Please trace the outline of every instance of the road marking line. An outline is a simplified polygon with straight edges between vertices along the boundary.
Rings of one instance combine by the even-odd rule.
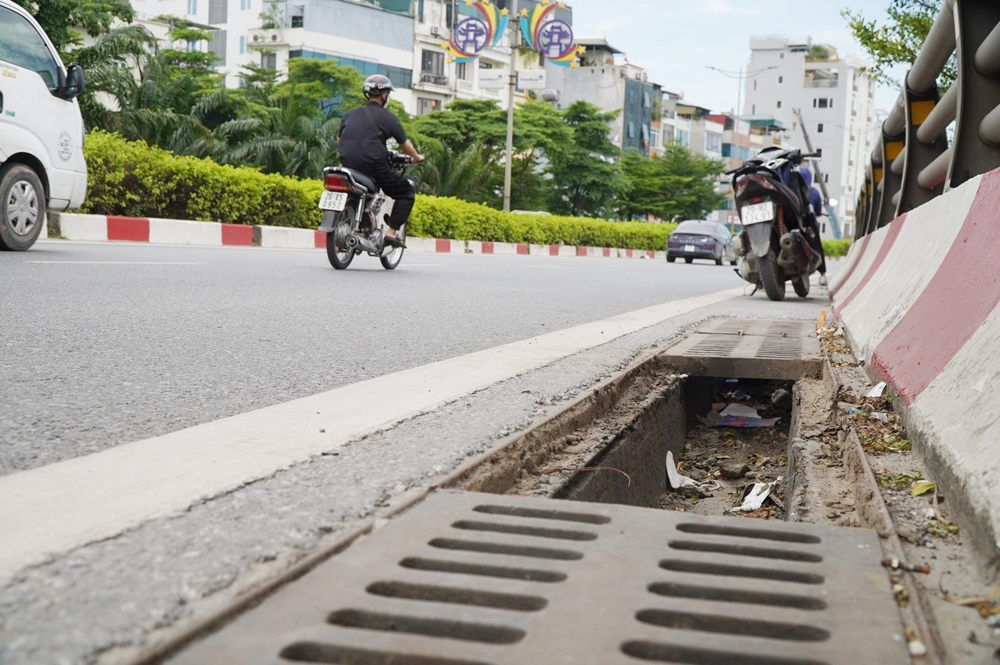
[[[181,512],[201,499],[225,493],[354,440],[494,384],[706,306],[714,305],[744,294],[741,287],[662,304],[338,388],[334,390],[30,470],[0,477],[0,584],[22,568],[43,563],[52,556],[95,541],[113,537],[148,520]]]
[[[88,265],[181,265],[185,266],[196,265],[204,265],[200,263],[190,262],[166,262],[144,261],[54,261],[25,261],[25,263],[36,264],[65,264]]]

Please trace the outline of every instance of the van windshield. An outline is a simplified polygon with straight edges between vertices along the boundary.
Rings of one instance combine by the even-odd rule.
[[[51,92],[58,87],[59,69],[56,61],[42,37],[28,20],[9,9],[0,7],[0,32],[4,37],[0,41],[0,60],[29,70],[39,74]]]

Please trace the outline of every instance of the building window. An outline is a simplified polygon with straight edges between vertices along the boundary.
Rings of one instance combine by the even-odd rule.
[[[187,5],[187,15],[193,15],[197,14],[197,0],[188,0]]]
[[[781,107],[782,109],[782,104],[781,100],[778,100],[776,103],[776,107],[780,109]]]
[[[186,45],[188,53],[193,53],[198,52],[198,44],[196,40],[188,40]]]
[[[756,114],[756,106],[754,105],[752,105],[752,110],[751,114],[754,115]]]
[[[304,17],[301,15],[293,15],[290,20],[290,28],[300,28],[304,27]]]
[[[251,1],[253,0],[241,0],[241,11],[245,11],[251,9]]]
[[[443,76],[444,72],[444,55],[442,52],[427,50],[422,50],[421,69],[422,73],[438,76]]]
[[[779,59],[784,59],[784,53],[780,53],[779,55]]]
[[[261,53],[261,67],[264,69],[273,70],[277,70],[276,54],[272,52],[270,53]]]
[[[783,84],[783,76],[779,76],[778,78],[778,82],[779,84]]]
[[[243,55],[246,51],[246,39],[245,35],[240,37],[239,46],[239,53]]]
[[[757,80],[753,81],[753,90],[756,91],[757,89]]]
[[[824,129],[824,127],[823,123],[819,123],[817,126],[817,133],[823,133]],[[853,136],[852,134],[851,140],[853,141]]]
[[[722,135],[709,133],[706,136],[706,144],[705,148],[707,152],[719,153],[722,149]]]
[[[223,24],[227,23],[227,0],[209,0],[209,11],[208,24]]]
[[[822,148],[817,148],[815,151],[816,155],[821,158],[822,156]]]
[[[813,108],[833,108],[833,98],[815,98],[813,101]]]
[[[218,60],[216,66],[222,66],[226,65],[227,35],[226,31],[215,30],[211,34],[211,42],[210,44],[211,50]]]
[[[469,73],[467,63],[458,63],[456,66],[456,74],[457,78],[464,81],[468,81]]]
[[[676,144],[682,147],[688,147],[690,142],[690,135],[688,131],[682,130],[678,130],[676,136]]]
[[[426,115],[430,113],[441,109],[441,101],[436,99],[418,98],[417,102],[418,104],[418,115]]]
[[[650,129],[650,149],[660,149],[660,130],[656,129]]]

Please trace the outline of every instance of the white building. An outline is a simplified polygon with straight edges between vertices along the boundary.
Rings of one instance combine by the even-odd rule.
[[[479,86],[479,70],[484,69],[510,71],[509,32],[495,48],[488,49],[478,60],[468,63],[450,63],[443,43],[449,39],[454,23],[475,10],[460,0],[256,0],[130,0],[139,18],[148,19],[159,16],[175,16],[212,30],[211,43],[190,46],[214,52],[218,59],[218,71],[225,75],[228,87],[239,86],[241,67],[251,63],[286,72],[289,58],[334,59],[338,64],[355,67],[365,76],[377,73],[387,75],[397,88],[394,97],[412,114],[421,115],[441,108],[453,99],[495,99],[506,109],[507,91]],[[519,68],[529,68],[524,56],[519,55]],[[529,8],[538,0],[524,0],[521,4]]]
[[[835,211],[844,237],[852,237],[854,230],[854,206],[864,182],[865,156],[870,154],[873,146],[874,102],[875,84],[864,70],[865,63],[853,57],[841,59],[834,48],[827,45],[814,45],[810,37],[756,36],[751,38],[751,56],[747,71],[745,98],[741,116],[747,119],[772,117],[790,130],[793,143],[805,150],[805,142],[795,109],[799,110],[816,152],[821,152],[820,166],[830,198],[838,202]],[[824,237],[833,237],[833,230],[826,217],[820,219]]]

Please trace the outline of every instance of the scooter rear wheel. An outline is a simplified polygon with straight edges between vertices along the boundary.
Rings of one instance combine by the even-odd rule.
[[[785,286],[783,277],[777,264],[774,256],[770,251],[764,256],[759,258],[758,262],[761,281],[768,298],[773,301],[782,301],[785,296]]]
[[[334,223],[333,228],[327,235],[326,243],[328,258],[332,266],[337,270],[344,270],[349,266],[355,255],[355,251],[347,246],[347,238],[351,235],[352,227],[352,221],[355,217],[355,212],[351,206],[347,206],[340,214]]]
[[[810,288],[809,278],[807,274],[791,281],[795,292],[799,297],[804,298],[808,297]]]

